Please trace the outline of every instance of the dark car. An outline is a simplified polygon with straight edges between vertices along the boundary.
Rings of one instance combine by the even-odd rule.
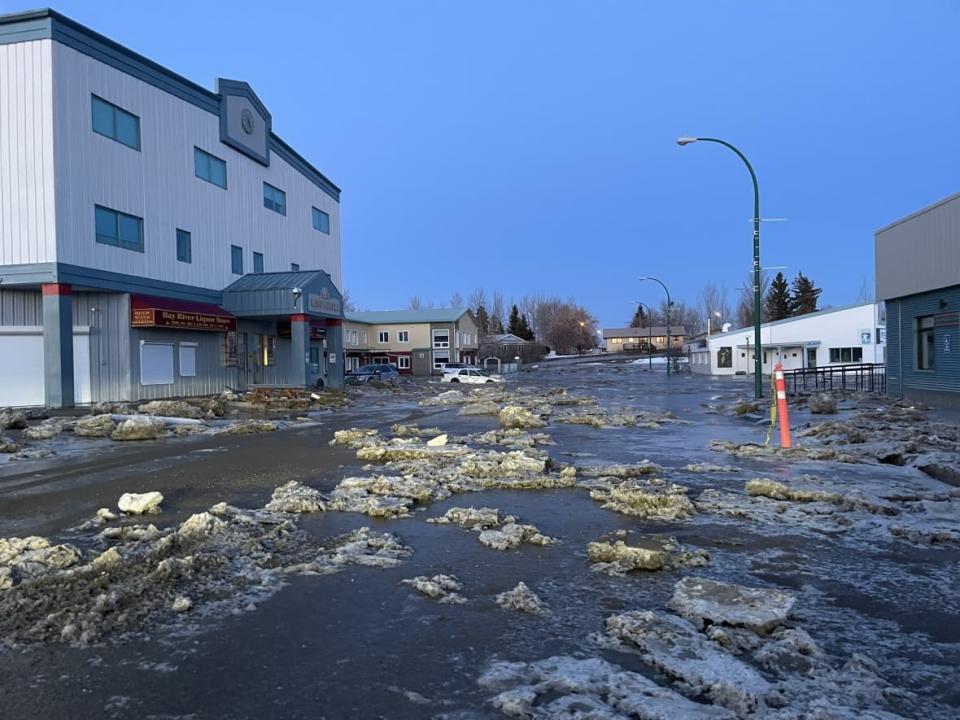
[[[400,374],[396,365],[384,363],[377,363],[360,366],[354,370],[347,373],[345,379],[347,383],[356,385],[365,384],[372,381],[376,381],[397,384],[400,378]]]

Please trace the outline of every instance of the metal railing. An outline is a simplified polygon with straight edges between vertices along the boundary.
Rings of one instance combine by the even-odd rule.
[[[884,393],[886,389],[885,365],[881,363],[858,363],[856,364],[830,365],[820,367],[785,370],[784,376],[788,393],[795,395],[802,390],[843,390]]]

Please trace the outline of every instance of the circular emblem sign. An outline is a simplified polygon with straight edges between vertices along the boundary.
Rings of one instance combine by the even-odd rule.
[[[246,134],[252,134],[255,126],[253,114],[250,110],[245,108],[241,112],[241,125]]]

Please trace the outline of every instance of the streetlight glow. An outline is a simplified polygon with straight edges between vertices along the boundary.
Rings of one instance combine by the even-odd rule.
[[[686,136],[681,136],[676,141],[678,145],[682,147],[693,143],[698,141],[698,138],[694,137]]]

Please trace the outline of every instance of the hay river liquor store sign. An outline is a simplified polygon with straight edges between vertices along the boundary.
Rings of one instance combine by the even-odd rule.
[[[236,318],[192,312],[167,310],[154,308],[133,308],[131,314],[131,327],[165,327],[169,328],[221,332],[232,332],[236,330]]]

